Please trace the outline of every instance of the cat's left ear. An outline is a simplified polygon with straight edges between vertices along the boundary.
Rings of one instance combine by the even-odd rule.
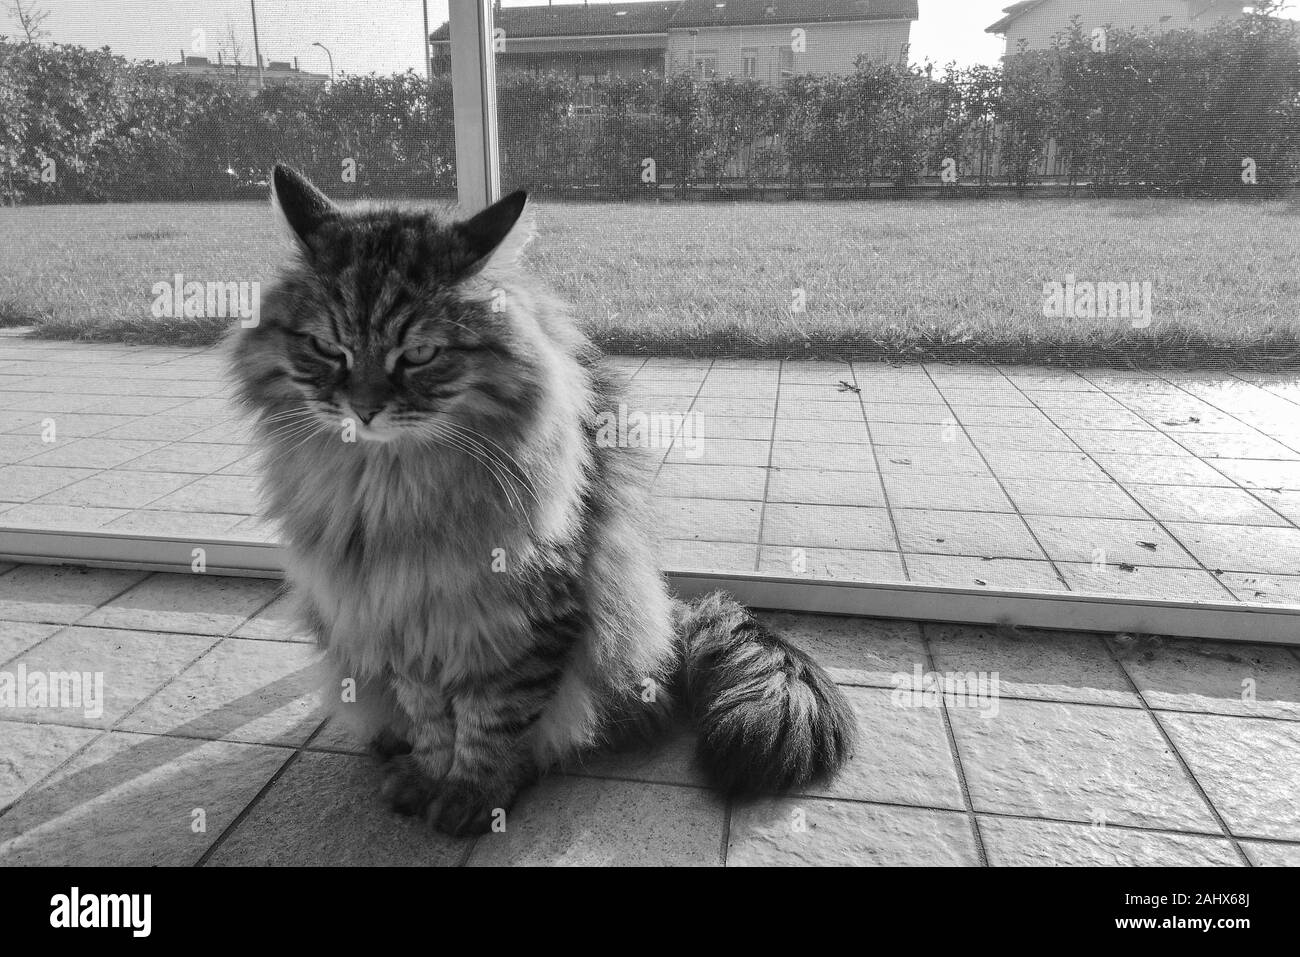
[[[471,260],[476,264],[482,264],[489,260],[495,264],[508,265],[514,263],[534,234],[534,221],[527,203],[527,191],[519,190],[508,195],[464,222],[458,224],[456,228],[468,248]]]
[[[338,214],[338,208],[304,176],[285,164],[276,164],[272,179],[272,200],[282,219],[299,241],[306,246],[311,235],[328,219]]]

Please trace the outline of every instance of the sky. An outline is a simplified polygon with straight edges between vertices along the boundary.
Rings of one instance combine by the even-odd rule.
[[[422,0],[256,0],[259,40],[266,60],[298,60],[301,69],[328,73],[328,55],[312,42],[320,42],[331,50],[336,70],[357,73],[422,69]],[[182,49],[215,59],[218,47],[230,51],[230,33],[244,52],[242,62],[252,62],[253,40],[249,0],[35,0],[50,15],[45,24],[51,40],[93,47],[107,46],[128,57],[176,61]],[[930,59],[940,64],[954,59],[962,63],[995,62],[1003,50],[999,40],[983,32],[1012,0],[920,0],[921,18],[912,28],[912,54],[916,63]],[[447,0],[427,0],[431,30],[446,20]],[[0,14],[0,33],[17,34],[17,25]],[[504,6],[527,5],[527,0],[504,0]]]

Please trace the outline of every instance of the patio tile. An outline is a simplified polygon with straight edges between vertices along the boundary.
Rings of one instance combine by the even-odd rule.
[[[1250,491],[1252,495],[1267,506],[1280,514],[1294,524],[1300,524],[1300,491],[1255,488]]]
[[[715,794],[701,789],[576,777],[552,776],[525,792],[506,816],[505,832],[485,835],[477,841],[469,860],[470,866],[527,866],[550,865],[607,866],[719,866],[725,806]]]
[[[1143,867],[1212,866],[1241,866],[1242,862],[1230,843],[1224,839],[1111,827],[987,816],[979,816],[979,824],[991,866]]]
[[[64,441],[74,438],[92,437],[116,428],[132,420],[133,416],[101,414],[97,412],[67,413],[49,414],[44,418],[30,417],[29,423],[24,426],[4,428],[5,432],[41,435],[47,423],[52,425],[59,440]]]
[[[244,515],[168,511],[162,510],[136,510],[125,512],[102,526],[103,531],[127,535],[138,534],[201,538],[205,536],[224,537],[249,517]]]
[[[1153,429],[1139,431],[1079,429],[1071,429],[1068,436],[1085,452],[1091,454],[1147,455],[1178,456],[1188,454],[1184,446]]]
[[[1172,522],[1206,522],[1260,526],[1287,526],[1287,521],[1248,492],[1236,488],[1168,485],[1146,485],[1135,484],[1126,486],[1130,493],[1158,520]]]
[[[1242,573],[1226,572],[1218,577],[1239,600],[1250,603],[1271,604],[1300,605],[1300,576],[1263,575],[1252,573]]]
[[[721,467],[732,466],[750,466],[765,467],[768,463],[770,444],[766,441],[758,441],[718,438],[703,435],[691,446],[684,446],[679,442],[675,442],[664,460],[669,463],[681,463]]]
[[[693,414],[698,421],[700,433],[705,439],[712,437],[757,441],[766,441],[771,439],[773,432],[773,423],[771,419],[734,416],[706,416]],[[780,429],[782,423],[778,422],[776,428]]]
[[[170,733],[262,744],[301,745],[321,722],[316,694],[324,675],[317,667],[319,656],[313,646],[298,643],[225,638],[125,719],[120,726],[123,730]]]
[[[913,674],[915,666],[925,667],[927,658],[919,627],[916,623],[881,619],[866,619],[770,612],[758,616],[766,626],[814,656],[836,682],[843,684],[887,688],[897,687],[902,679]]]
[[[1051,422],[1062,429],[1071,433],[1077,430],[1099,430],[1144,431],[1151,429],[1151,424],[1140,416],[1130,411],[1061,408],[1052,410],[1049,414]]]
[[[975,811],[1093,823],[1097,819],[1116,824],[1217,833],[1218,826],[1146,712],[1133,709],[1006,699],[993,720],[967,709],[952,709],[949,713]]]
[[[93,475],[45,494],[34,504],[62,504],[78,506],[92,506],[131,509],[138,509],[196,480],[194,475],[178,473],[128,472],[111,470]]]
[[[1226,716],[1161,712],[1159,718],[1207,794],[1236,836],[1300,840],[1300,723]]]
[[[989,559],[948,555],[906,554],[906,560],[910,581],[920,584],[967,588],[984,588],[995,590],[1063,592],[1066,588],[1049,562],[1015,559]]]
[[[961,424],[967,427],[981,427],[1051,429],[1055,427],[1052,420],[1043,412],[1035,408],[963,406],[953,408],[952,413]]]
[[[859,740],[855,751],[834,782],[815,782],[798,793],[812,796],[963,810],[964,804],[941,707],[917,703],[909,704],[912,675],[901,676],[902,684],[893,690],[870,688],[847,688],[843,689],[858,720]]]
[[[771,470],[766,492],[767,502],[841,506],[863,506],[884,507],[885,500],[878,475],[795,469]]]
[[[1208,568],[1218,570],[1251,571],[1275,574],[1300,574],[1300,529],[1209,524],[1167,523],[1166,527]]]
[[[79,531],[97,529],[128,513],[126,509],[104,508],[81,506],[28,503],[15,505],[5,511],[4,525],[11,528],[25,528],[43,530],[58,530]]]
[[[0,819],[0,865],[75,865],[83,867],[154,866],[192,866],[270,779],[291,753],[281,749],[222,742],[209,742],[116,732],[103,736],[61,770],[49,783],[29,793],[16,807]]]
[[[1019,515],[1006,514],[909,509],[895,509],[893,513],[904,552],[951,554],[979,557],[1041,560],[1045,557]]]
[[[562,768],[566,773],[586,777],[607,778],[650,783],[704,787],[707,783],[706,773],[696,760],[696,734],[683,722],[663,738],[643,747],[634,747],[618,752],[605,752],[576,757]]]
[[[760,548],[759,572],[786,577],[804,577],[842,581],[873,582],[902,582],[908,579],[898,552],[840,548],[765,545]]]
[[[1244,841],[1240,844],[1253,865],[1259,867],[1300,867],[1300,844],[1286,844],[1251,841]]]
[[[998,481],[990,477],[968,476],[956,477],[928,476],[923,479],[896,471],[883,474],[883,480],[890,504],[895,508],[914,508],[919,509],[1012,512],[1013,507]]]
[[[664,539],[701,540],[720,542],[758,542],[760,507],[756,503],[719,500],[659,497],[654,500],[653,505],[659,536]]]
[[[1246,488],[1257,489],[1273,489],[1300,490],[1300,462],[1285,462],[1254,460],[1216,459],[1213,467],[1234,482]]]
[[[787,442],[815,441],[820,443],[867,444],[869,440],[866,421],[862,419],[804,419],[788,418],[783,415],[776,420],[774,435],[762,435],[763,439],[774,438],[778,441]]]
[[[875,472],[877,468],[875,458],[870,447],[818,442],[790,442],[774,441],[771,446],[771,464],[774,468],[801,470],[824,470],[844,472]]]
[[[100,735],[101,731],[56,725],[38,725],[0,720],[0,811],[17,801],[23,794],[77,751]]]
[[[1106,476],[1092,459],[1085,455],[1074,452],[1035,452],[1032,456],[1013,450],[995,449],[984,453],[989,466],[998,477],[1004,480],[1023,479],[1052,481],[1105,482]]]
[[[1059,562],[1058,566],[1074,591],[1090,594],[1181,601],[1231,602],[1231,594],[1220,584],[1215,575],[1200,569],[1129,565],[1112,559],[1100,567],[1080,562]]]
[[[45,466],[8,465],[0,467],[0,486],[3,496],[21,502],[29,502],[42,496],[96,474],[95,469],[85,469]]]
[[[162,443],[145,441],[90,438],[74,439],[56,443],[47,451],[23,461],[30,465],[75,467],[82,468],[112,468],[157,449]]]
[[[1190,454],[1178,456],[1124,455],[1098,454],[1095,461],[1116,480],[1125,484],[1137,484],[1187,486],[1227,486],[1232,484],[1224,476]]]
[[[257,478],[238,476],[206,475],[150,503],[158,509],[176,511],[195,511],[213,513],[252,514],[258,510],[261,501]]]
[[[942,404],[914,404],[906,405],[889,402],[868,402],[863,404],[866,419],[873,427],[879,423],[897,424],[902,423],[948,425],[959,425],[957,418],[947,406]]]
[[[216,635],[227,635],[274,597],[278,588],[277,582],[260,579],[159,573],[115,598],[81,620],[80,624]]]
[[[930,624],[925,630],[938,672],[960,674],[985,673],[998,675],[1000,694],[1004,697],[1136,707],[1141,703],[1100,637],[1087,634],[1030,629],[1003,633],[982,626]]]
[[[897,448],[926,447],[938,450],[959,450],[969,454],[974,452],[975,447],[961,426],[954,419],[938,424],[912,423],[872,423],[871,428],[872,439],[876,445]]]
[[[1179,442],[1189,451],[1202,458],[1294,460],[1300,459],[1300,453],[1267,436],[1236,433],[1190,433],[1179,436]]]
[[[660,541],[660,560],[662,568],[674,570],[692,569],[731,572],[752,572],[755,566],[758,549],[755,543],[720,542],[697,540],[666,539]]]
[[[1049,556],[1056,561],[1111,564],[1127,564],[1136,566],[1155,565],[1166,567],[1197,567],[1197,562],[1154,522],[1102,519],[1031,516],[1025,518]]]
[[[134,458],[123,465],[124,469],[163,472],[186,472],[201,475],[207,475],[248,456],[251,450],[248,446],[229,444],[210,443],[176,442]]]
[[[208,866],[455,866],[467,855],[471,841],[451,839],[436,833],[421,820],[401,817],[390,810],[380,794],[382,776],[377,763],[365,758],[342,755],[305,753],[284,772],[209,860]]]
[[[763,517],[762,540],[763,545],[780,545],[813,548],[819,547],[861,550],[893,550],[897,544],[887,510],[876,508],[771,503],[766,506]]]
[[[696,400],[691,407],[691,411],[710,418],[717,417],[754,417],[771,420],[775,415],[777,401],[774,396],[770,398],[752,397],[702,397]]]
[[[1283,648],[1222,642],[1180,640],[1163,643],[1150,659],[1125,659],[1123,665],[1152,708],[1245,716],[1286,718],[1300,721],[1300,661]]]
[[[733,810],[728,847],[727,866],[974,866],[980,862],[969,820],[961,813],[890,807],[791,796],[740,804]]]
[[[83,617],[103,603],[143,580],[150,573],[144,572],[86,568],[81,566],[24,565],[5,575],[0,584],[0,619],[24,621],[71,623]]]
[[[1025,514],[1099,518],[1146,519],[1148,514],[1125,492],[1123,487],[1112,482],[1076,482],[1035,479],[1006,479],[1001,483],[1019,511]]]
[[[766,468],[703,464],[674,464],[670,462],[661,468],[654,482],[654,494],[668,497],[762,501],[769,474]]]
[[[909,477],[919,483],[928,483],[930,476],[991,478],[992,474],[983,457],[977,452],[954,448],[895,447],[881,446],[876,449],[881,473],[887,476]]]
[[[287,596],[280,597],[232,632],[231,637],[271,640],[313,642],[311,637],[300,632],[300,623],[293,611],[292,599]]]
[[[967,429],[968,436],[974,444],[981,449],[990,449],[1032,451],[1077,452],[1075,445],[1065,433],[1055,428],[1013,428],[990,426],[974,426]]]
[[[213,416],[195,416],[149,415],[132,419],[104,432],[101,437],[105,438],[155,441],[164,442],[179,441],[210,428],[217,424]]]
[[[34,647],[60,630],[62,626],[58,624],[37,622],[0,620],[0,666]]]
[[[28,673],[74,672],[80,675],[102,673],[102,688],[96,680],[93,696],[83,683],[80,700],[69,702],[30,703],[24,707],[5,708],[4,716],[9,719],[87,727],[107,728],[177,674],[214,643],[214,639],[195,635],[161,635],[149,632],[68,627],[8,664],[11,670],[24,665]]]
[[[778,420],[858,423],[863,421],[863,411],[860,403],[843,401],[819,401],[792,399],[788,397],[780,401],[779,406],[774,405],[764,416],[770,421],[773,417]],[[700,403],[707,401],[701,398]]]

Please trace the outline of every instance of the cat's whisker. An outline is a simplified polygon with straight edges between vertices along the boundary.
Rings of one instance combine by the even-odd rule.
[[[497,443],[473,429],[455,422],[445,421],[437,424],[451,429],[467,441],[472,442],[499,463],[532,497],[540,507],[541,503],[535,486],[516,458]],[[497,449],[500,455],[486,447],[483,443],[488,443]],[[504,455],[509,461],[509,465],[499,457]]]

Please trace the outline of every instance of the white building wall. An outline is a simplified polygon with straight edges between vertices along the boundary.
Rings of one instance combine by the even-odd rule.
[[[673,73],[691,69],[697,56],[710,56],[716,59],[715,69],[719,74],[744,76],[744,54],[747,49],[756,57],[755,76],[765,81],[778,82],[783,64],[797,73],[853,73],[855,59],[862,54],[880,62],[906,62],[904,50],[910,35],[910,21],[872,21],[846,23],[797,25],[787,24],[700,28],[694,37],[686,29],[672,29],[668,36],[667,71]],[[795,52],[793,45],[796,28],[804,31],[802,52]]]
[[[1012,54],[1020,50],[1022,40],[1030,50],[1050,49],[1055,35],[1068,29],[1072,15],[1079,14],[1085,34],[1098,27],[1113,26],[1120,29],[1150,29],[1153,33],[1176,29],[1211,29],[1224,17],[1241,16],[1245,0],[1229,0],[1225,2],[1189,4],[1183,0],[1048,0],[1016,19],[1008,29],[1006,52]],[[1189,15],[1208,7],[1207,11],[1194,19]]]

